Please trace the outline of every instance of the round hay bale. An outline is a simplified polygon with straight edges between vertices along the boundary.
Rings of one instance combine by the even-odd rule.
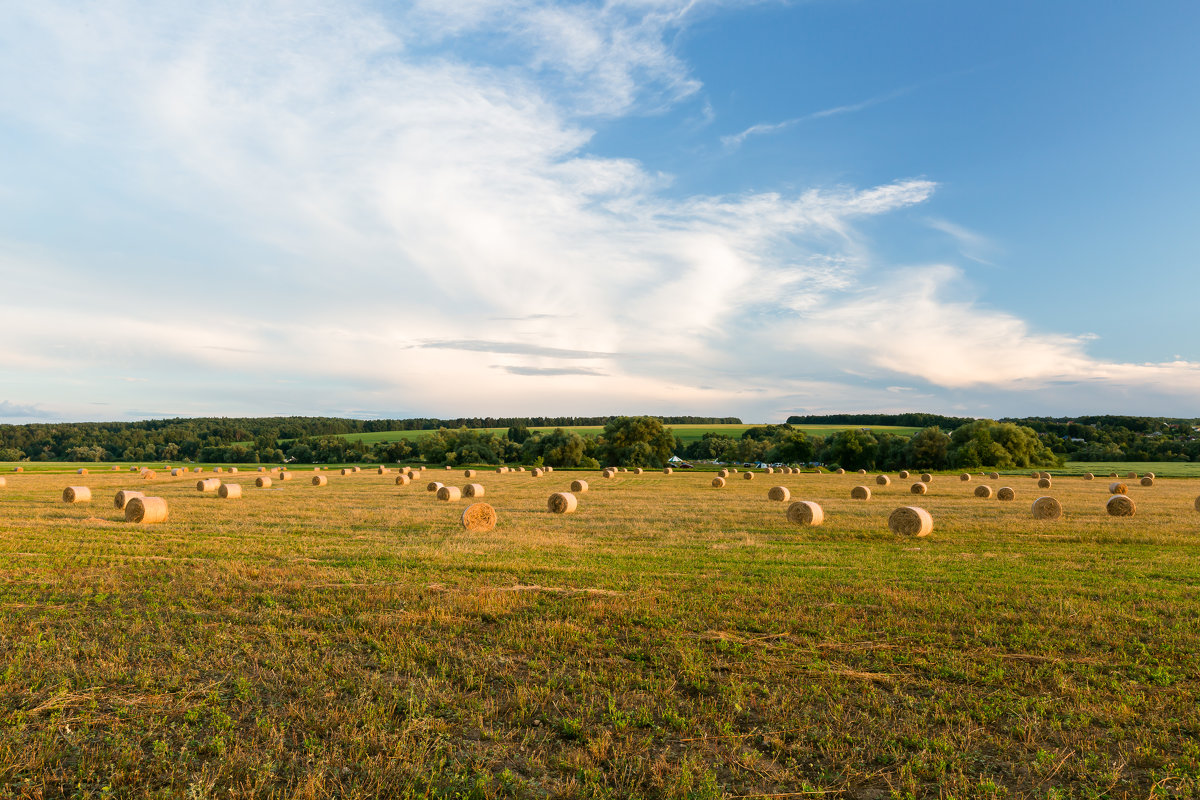
[[[917,495],[923,495],[927,493],[928,485],[923,482],[916,482],[910,486],[910,493]]]
[[[928,473],[922,473],[920,477],[920,481],[927,484],[931,482],[933,478],[932,474]]]
[[[1123,495],[1127,494],[1128,488],[1126,484],[1122,482],[1114,482],[1109,484],[1109,490],[1110,494],[1116,495],[1118,494]]]
[[[1052,487],[1052,481],[1047,478],[1039,478],[1037,484],[1038,488],[1043,489],[1048,489]]]
[[[1044,496],[1036,499],[1032,505],[1031,511],[1034,518],[1041,520],[1054,520],[1062,517],[1062,507],[1060,502],[1052,496]]]
[[[891,480],[889,476],[880,474],[875,479],[876,484],[882,486],[890,486]]]
[[[476,470],[468,469],[464,471],[464,477],[471,478],[476,477]]]
[[[785,486],[775,486],[768,490],[768,498],[770,501],[787,502],[790,498],[790,492]]]
[[[634,474],[637,475],[641,475],[644,473],[644,469],[640,467],[638,467],[634,469]]]
[[[933,531],[933,520],[928,511],[919,507],[900,507],[890,513],[888,519],[888,527],[896,535],[915,537],[926,537]]]
[[[1042,479],[1046,479],[1048,480],[1052,479],[1052,474],[1046,471],[1043,471],[1039,473],[1038,477]]]
[[[1090,481],[1095,479],[1095,474],[1088,472],[1083,475],[1083,479],[1086,481]]]
[[[903,470],[898,473],[898,477],[901,479],[907,479],[910,477],[910,473],[906,470]]]
[[[725,478],[719,476],[713,478],[711,482],[712,487],[717,488],[722,488],[726,486],[726,482]]]
[[[218,474],[223,472],[223,468],[219,466],[218,467],[214,467],[213,472]]]
[[[548,466],[544,468],[546,472],[551,473],[555,470],[552,466]]]
[[[601,474],[603,479],[614,479],[617,473],[616,473],[615,469],[610,468],[605,470]]]
[[[990,480],[999,480],[1000,476],[998,472],[992,472],[987,475]]]
[[[445,486],[443,483],[435,481],[431,481],[433,482],[428,483],[426,488],[428,492],[433,492],[435,493]]]
[[[871,498],[871,491],[869,487],[861,485],[852,488],[850,495],[852,499],[867,500]]]
[[[1143,477],[1147,477],[1152,479],[1156,478],[1156,474],[1153,472],[1146,472]]]
[[[968,473],[961,473],[959,479],[963,482],[968,482],[972,480],[972,476]]]
[[[268,488],[272,486],[272,478],[265,476],[261,476],[256,478],[255,485],[259,488]]]
[[[4,477],[0,477],[0,488],[2,488],[6,486],[6,478]]]
[[[665,467],[664,469],[663,467],[663,474],[669,475],[673,473],[673,469],[669,467]]]
[[[743,480],[753,480],[755,473],[748,471],[743,474]]]
[[[420,473],[418,470],[414,470],[410,468],[403,473],[411,480],[419,479]]]
[[[525,472],[526,470],[527,469],[523,466],[519,466],[517,469],[517,471],[521,472]]]
[[[765,468],[764,472],[767,474],[773,474],[774,472],[774,468],[769,466]]]
[[[1106,510],[1109,516],[1126,517],[1133,516],[1137,510],[1134,501],[1126,495],[1112,495],[1106,503]]]
[[[462,497],[462,492],[459,487],[451,486],[443,486],[436,492],[436,499],[440,501],[446,502],[459,501]]]
[[[120,467],[116,465],[113,465],[111,468],[112,471],[119,471]]]
[[[835,470],[835,474],[840,475],[844,475],[845,473],[845,469],[841,468],[837,468],[839,469]]]
[[[997,492],[997,499],[1003,501],[1010,501],[1015,500],[1015,491],[1009,487],[1002,487]]]
[[[236,474],[239,472],[239,468],[233,467],[228,470],[232,474]]]
[[[1147,476],[1145,476],[1140,479],[1140,485],[1144,487],[1152,487],[1154,484],[1154,478]]]
[[[178,477],[184,471],[177,468],[171,470],[170,473],[171,477]]]
[[[990,486],[986,485],[978,485],[974,491],[974,496],[983,499],[988,499],[992,497],[993,492]]]
[[[411,478],[407,475],[402,473],[396,476],[395,481],[395,485],[406,486],[411,482]]]
[[[143,480],[151,480],[156,478],[156,472],[153,470],[147,470],[142,473]]]
[[[164,498],[139,496],[131,498],[124,508],[126,522],[145,524],[160,523],[166,521],[168,517],[168,507],[167,502]]]
[[[730,470],[731,473],[737,473],[740,471],[735,467],[731,467]]]
[[[577,508],[578,502],[576,498],[573,494],[566,492],[559,492],[551,495],[548,499],[548,510],[552,513],[561,514],[574,512]]]
[[[589,486],[586,480],[576,479],[570,485],[570,491],[573,493],[583,493],[589,491]]]
[[[1126,474],[1126,478],[1129,479],[1138,479],[1138,475],[1135,471],[1131,471]]]
[[[221,484],[220,478],[210,478],[198,481],[195,486],[197,491],[204,493],[217,491]]]
[[[867,473],[865,469],[860,469],[856,472],[860,475],[866,475]]]
[[[462,490],[462,496],[469,498],[482,498],[485,494],[485,487],[481,484],[475,483],[471,483],[464,486]]]
[[[804,526],[817,526],[822,524],[824,520],[823,509],[817,503],[810,501],[795,501],[789,505],[786,515],[789,522]]]
[[[64,489],[62,496],[62,500],[67,503],[82,503],[91,501],[91,495],[90,488],[83,486],[71,486]]]
[[[82,475],[87,475],[88,473],[88,469],[86,468],[81,468],[77,470],[77,474]]]
[[[503,474],[507,472],[508,471],[507,467],[505,467],[501,466],[496,469],[497,474]]]
[[[319,466],[314,466],[313,469],[314,472],[319,472],[323,469]]]
[[[453,469],[453,466],[449,464],[448,464],[446,465],[445,465],[444,469],[448,471]]]
[[[218,489],[218,496],[225,499],[236,499],[242,497],[242,486],[239,484],[227,484],[223,483]]]
[[[130,490],[119,490],[114,497],[114,507],[118,510],[123,510],[129,501],[135,497],[145,497],[144,493]]]
[[[327,477],[323,475],[314,475],[311,480],[312,485],[316,487],[326,486],[328,482]],[[402,478],[404,476],[397,476]]]
[[[267,468],[264,466],[258,466],[257,471],[261,473],[267,471]]]
[[[12,471],[16,473],[22,473],[24,470],[24,468],[20,466],[12,467]]]
[[[460,518],[460,523],[465,530],[472,532],[487,532],[494,528],[498,520],[498,515],[494,508],[486,503],[475,503],[465,508]]]
[[[1109,477],[1110,478],[1117,478],[1119,477],[1118,473],[1114,472],[1110,472]]]
[[[277,476],[280,481],[286,481],[292,479],[292,473],[281,470]]]
[[[201,467],[195,467],[193,470],[194,473],[198,474],[203,472],[203,468]]]
[[[728,477],[730,473],[727,469],[722,469],[717,472],[717,477],[724,478]]]
[[[377,469],[377,474],[382,475],[387,474],[391,471],[389,469],[383,466],[379,466]]]
[[[531,473],[534,478],[542,477],[545,474],[543,469],[539,468],[533,468]]]

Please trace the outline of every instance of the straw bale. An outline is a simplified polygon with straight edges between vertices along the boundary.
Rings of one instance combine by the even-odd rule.
[[[77,470],[77,474],[82,475],[87,475],[88,473],[88,469],[86,468],[81,468]]]
[[[242,487],[240,484],[228,483],[222,483],[218,490],[218,496],[225,499],[236,499],[242,497]]]
[[[90,488],[83,486],[71,486],[64,489],[62,496],[63,501],[67,503],[79,503],[90,502],[92,498]]]
[[[772,501],[785,502],[790,499],[790,492],[785,486],[773,486],[768,492],[768,499]]]
[[[773,474],[775,470],[774,469],[774,468],[769,466],[765,468],[764,472],[767,474]]]
[[[722,469],[717,472],[717,477],[724,478],[728,477],[730,473],[727,469]]]
[[[196,483],[196,490],[203,493],[214,492],[220,487],[222,481],[218,478],[210,478],[208,479],[202,479]]]
[[[850,494],[852,499],[863,500],[869,500],[871,496],[871,489],[867,486],[859,485],[854,487],[853,487]]]
[[[231,474],[238,474],[239,470],[239,469],[235,467],[232,467],[228,469]]]
[[[860,469],[857,471],[859,475],[861,475],[865,476],[868,472],[864,469]]]
[[[974,491],[974,496],[984,499],[992,498],[993,492],[990,486],[986,485],[978,485]]]
[[[442,482],[432,481],[427,484],[426,488],[428,492],[433,492],[435,493],[445,486]]]
[[[261,477],[256,478],[255,485],[260,488],[268,488],[272,486],[272,478],[264,476],[259,476]]]
[[[316,487],[326,486],[328,483],[327,476],[321,475],[314,475],[311,479],[312,485]]]
[[[261,473],[267,471],[267,468],[264,466],[258,466],[257,471]]]
[[[925,482],[916,482],[910,486],[910,493],[917,495],[923,495],[927,493],[928,486]]]
[[[787,520],[794,524],[805,526],[817,526],[822,524],[824,520],[824,512],[820,505],[811,501],[794,501],[789,506],[786,513]]]
[[[988,474],[988,478],[991,480],[997,480],[1001,477],[1000,476],[998,472],[992,472]]]
[[[1037,484],[1038,488],[1043,489],[1047,489],[1052,487],[1052,481],[1047,478],[1039,478]]]
[[[6,478],[4,477],[0,477],[0,488],[2,488],[6,486]]]
[[[835,474],[840,475],[844,475],[846,471],[842,468],[838,468],[835,472]]]
[[[1144,487],[1152,487],[1154,484],[1154,478],[1147,476],[1145,476],[1140,479],[1140,485]]]
[[[673,469],[670,467],[667,467],[663,468],[663,474],[665,474],[669,475],[673,473]]]
[[[1147,477],[1152,479],[1156,478],[1156,474],[1153,472],[1146,472],[1143,477]]]
[[[573,494],[566,492],[559,492],[551,495],[548,499],[548,510],[552,513],[561,514],[574,512],[577,508],[578,500]]]
[[[468,469],[464,471],[464,477],[471,478],[476,477],[476,470]]]
[[[1136,507],[1134,501],[1126,495],[1112,495],[1106,503],[1106,510],[1109,515],[1122,517],[1135,515]]]
[[[219,466],[218,466],[213,469],[214,474],[215,473],[221,473],[223,472],[223,468]]]
[[[1052,479],[1052,474],[1047,471],[1043,471],[1039,473],[1038,477],[1042,479],[1046,479],[1048,480]]]
[[[1136,471],[1131,471],[1126,474],[1126,478],[1129,479],[1138,479],[1138,475]]]
[[[472,532],[487,532],[494,528],[498,520],[498,516],[494,508],[486,503],[475,503],[465,508],[460,518],[460,523],[465,530]]]
[[[712,487],[717,488],[722,488],[726,486],[726,482],[725,478],[719,476],[713,478],[711,482]]]
[[[147,524],[166,522],[168,516],[168,507],[167,502],[164,498],[139,496],[130,499],[125,508],[125,520],[132,523]]]
[[[640,475],[644,473],[644,469],[640,467],[636,467],[634,471],[635,476],[636,475]]]
[[[889,486],[891,482],[890,476],[884,475],[878,475],[875,480],[876,484],[882,486]]]
[[[1010,501],[1015,500],[1015,491],[1009,487],[1002,487],[997,492],[997,499],[1003,501]]]
[[[443,486],[436,492],[436,498],[440,501],[446,502],[457,501],[462,498],[462,492],[459,487],[451,486]]]
[[[485,487],[481,484],[475,483],[465,484],[462,490],[462,496],[469,498],[479,498],[485,496]]]
[[[1122,495],[1127,494],[1128,488],[1126,484],[1122,482],[1114,482],[1109,484],[1109,493],[1115,495],[1119,494]]]
[[[1114,472],[1110,472],[1109,477],[1110,478],[1117,478],[1119,477],[1118,473]]]
[[[754,473],[749,471],[743,473],[743,480],[752,480],[754,477]]]
[[[920,481],[924,483],[931,483],[933,478],[932,474],[928,473],[922,473],[920,477]]]
[[[1058,500],[1050,496],[1044,496],[1036,499],[1032,505],[1031,511],[1034,518],[1039,519],[1052,520],[1060,518],[1063,512],[1061,504]]]
[[[888,519],[888,527],[894,534],[899,535],[917,537],[926,537],[933,531],[933,520],[928,511],[919,507],[900,507],[890,513]]]
[[[142,473],[143,480],[151,480],[156,478],[156,472],[153,470],[147,470]]]
[[[1095,479],[1095,474],[1088,472],[1083,475],[1083,479],[1086,481],[1090,481]]]
[[[411,482],[411,478],[407,475],[402,473],[396,476],[395,480],[395,484],[403,486],[407,485]]]
[[[24,468],[20,466],[16,466],[12,468],[12,472],[20,473],[24,471]]]
[[[129,500],[135,497],[145,497],[144,493],[130,490],[120,490],[115,494],[114,501],[114,507],[119,510],[123,510],[126,506]]]
[[[589,491],[589,486],[586,480],[576,479],[570,485],[570,491],[573,493],[583,493]]]
[[[907,479],[911,476],[908,470],[903,470],[898,473],[898,477],[901,479]]]
[[[536,478],[541,477],[545,474],[544,470],[540,468],[533,468],[531,473],[532,477]]]
[[[342,468],[340,474],[343,476],[348,476],[352,474],[353,472],[354,471],[348,468]]]
[[[384,466],[379,466],[377,469],[377,474],[381,475],[388,474],[391,470]]]

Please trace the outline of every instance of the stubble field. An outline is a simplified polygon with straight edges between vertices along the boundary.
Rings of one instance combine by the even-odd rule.
[[[710,487],[711,474],[625,473],[606,481],[596,472],[479,474],[501,522],[491,533],[466,533],[457,523],[466,502],[441,503],[424,489],[429,480],[466,484],[461,471],[430,470],[408,487],[369,470],[312,487],[310,471],[257,490],[254,471],[218,477],[244,485],[245,497],[228,501],[195,491],[196,476],[142,480],[130,473],[69,474],[11,474],[0,492],[0,794],[47,797],[885,797],[1188,797],[1200,792],[1200,514],[1194,507],[1200,481],[1159,479],[1152,488],[1127,481],[1139,512],[1129,519],[1105,515],[1108,479],[1059,478],[1044,491],[1025,473],[995,481],[938,474],[924,497],[909,495],[910,478],[882,487],[859,475],[736,475],[723,490]],[[159,525],[129,526],[111,502],[118,488],[166,497],[171,519]],[[766,491],[776,484],[825,507],[823,527],[795,528]],[[917,504],[933,513],[936,529],[928,539],[898,539],[885,526],[890,510]],[[591,483],[574,515],[547,514],[546,497],[581,477]],[[1057,521],[1033,521],[1029,504],[1044,493],[1058,497],[1067,513]],[[971,492],[980,483],[1016,489],[1014,502],[978,499]],[[59,497],[69,484],[92,488],[90,505],[66,505]],[[859,483],[873,489],[870,501],[849,499]]]

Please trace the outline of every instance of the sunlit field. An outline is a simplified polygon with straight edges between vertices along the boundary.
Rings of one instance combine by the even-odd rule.
[[[915,477],[880,487],[871,475],[733,475],[722,489],[711,488],[712,473],[622,473],[608,481],[596,471],[478,473],[500,522],[488,533],[466,533],[458,521],[469,500],[439,503],[425,487],[430,480],[464,486],[463,471],[432,469],[405,487],[370,468],[314,488],[310,469],[260,490],[253,469],[217,476],[244,486],[243,498],[226,500],[196,491],[197,474],[146,480],[127,470],[45,464],[0,472],[0,637],[4,725],[0,730],[0,797],[147,797],[729,798],[736,797],[1191,797],[1200,791],[1200,480],[1160,478],[1149,488],[1127,479],[1135,517],[1107,516],[1108,478],[1059,477],[1045,490],[1026,472],[993,480],[937,474],[923,497],[909,494]],[[119,488],[165,497],[171,517],[160,525],[129,525],[112,503]],[[766,494],[776,484],[825,508],[824,526],[797,528]],[[916,504],[932,513],[936,529],[925,539],[898,538],[886,528],[890,510]],[[578,478],[590,482],[575,514],[548,514],[546,498]],[[1059,498],[1066,512],[1058,521],[1034,521],[1029,506],[1041,494]],[[1016,490],[1011,503],[973,496],[980,483]],[[91,503],[66,505],[61,491],[74,484],[92,489]],[[855,485],[870,486],[870,500],[850,500]]]

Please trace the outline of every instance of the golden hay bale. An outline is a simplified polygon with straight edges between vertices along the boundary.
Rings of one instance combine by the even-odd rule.
[[[768,492],[768,499],[772,501],[785,502],[790,499],[790,492],[785,486],[774,486]]]
[[[223,468],[219,466],[218,467],[214,467],[213,472],[216,473],[221,473],[223,472]]]
[[[753,480],[755,473],[748,471],[743,474],[743,480]]]
[[[541,477],[545,474],[544,470],[540,468],[533,468],[531,472],[532,477],[536,478]]]
[[[923,482],[918,482],[910,485],[910,493],[917,495],[925,495],[928,489],[928,485]]]
[[[739,472],[738,468],[734,467],[729,467],[731,473],[737,473]]]
[[[1088,472],[1083,475],[1083,479],[1086,481],[1090,481],[1095,479],[1095,474]]]
[[[410,468],[406,470],[405,469],[404,473],[407,477],[411,479],[415,479],[419,476],[419,472]]]
[[[920,481],[927,484],[931,482],[933,478],[932,474],[928,473],[922,473],[920,477]]]
[[[840,475],[844,475],[846,470],[842,468],[838,468],[835,472],[835,474]]]
[[[203,468],[201,467],[196,467],[193,469],[193,473],[198,474],[203,472]]]
[[[402,486],[407,485],[411,482],[411,478],[407,475],[402,473],[396,476],[395,483],[396,485],[400,485]]]
[[[869,487],[861,485],[852,488],[850,495],[852,499],[867,500],[871,498],[871,491]]]
[[[1109,484],[1109,493],[1115,495],[1119,494],[1122,495],[1127,494],[1128,488],[1126,484],[1121,482],[1114,482]]]
[[[664,469],[663,467],[663,474],[665,474],[669,475],[673,473],[673,469],[669,467],[665,467]]]
[[[448,464],[446,465],[445,465],[444,469],[448,471],[453,469],[453,466],[449,464]]]
[[[156,472],[153,470],[147,470],[142,473],[143,480],[151,480],[156,478]]]
[[[468,469],[464,471],[464,477],[471,478],[476,476],[476,470]]]
[[[617,473],[614,469],[610,468],[605,470],[601,473],[603,479],[614,479]]]
[[[899,535],[917,537],[926,537],[933,531],[933,520],[928,511],[919,507],[900,507],[890,513],[888,519],[888,527],[894,534]]]
[[[1134,501],[1130,498],[1124,495],[1112,495],[1106,503],[1106,510],[1109,515],[1122,517],[1135,515],[1136,507]]]
[[[1052,481],[1047,478],[1039,478],[1037,484],[1038,488],[1047,489],[1052,487]]]
[[[62,496],[62,500],[67,503],[82,503],[91,501],[91,493],[89,487],[79,486],[72,486],[64,489]]]
[[[857,471],[859,475],[866,475],[867,473],[865,469],[860,469]]]
[[[113,465],[111,468],[112,471],[119,471],[120,467],[116,465]]]
[[[1140,479],[1140,485],[1144,487],[1150,487],[1154,485],[1154,478],[1147,476],[1145,476]]]
[[[377,469],[377,474],[381,475],[388,474],[391,470],[383,466],[379,466]]]
[[[126,506],[129,500],[135,497],[145,497],[144,493],[130,490],[119,490],[114,497],[114,507],[119,510],[123,510]]]
[[[352,469],[354,473],[362,472],[361,471],[361,467],[359,466],[354,466]]]
[[[906,470],[903,470],[898,473],[898,477],[901,479],[907,479],[910,477],[910,473]]]
[[[527,469],[523,466],[518,467],[518,469],[519,472],[525,472],[526,470]]]
[[[436,492],[436,499],[445,502],[457,501],[461,499],[462,495],[462,491],[459,487],[449,486],[443,486]]]
[[[983,499],[988,499],[992,497],[993,492],[990,486],[986,485],[978,485],[974,491],[974,496]]]
[[[0,477],[0,488],[2,488],[6,486],[6,478],[2,477]]]
[[[719,476],[713,478],[711,482],[712,487],[717,488],[722,488],[726,486],[726,482],[725,478]]]
[[[789,505],[786,514],[788,521],[794,524],[805,526],[817,526],[822,524],[824,520],[823,509],[817,503],[810,501],[795,501]]]
[[[255,485],[260,488],[268,488],[272,486],[272,479],[265,476],[261,476],[256,478]]]
[[[342,476],[346,476],[351,475],[353,471],[351,469],[347,468],[343,468],[340,473]]]
[[[551,466],[548,466],[544,468],[546,472],[552,473],[555,469]]]
[[[1110,473],[1108,477],[1113,478],[1117,478],[1119,477],[1118,473],[1114,472],[1110,472]]]
[[[878,475],[875,480],[876,484],[882,486],[889,486],[891,482],[890,476],[884,475]]]
[[[171,477],[177,477],[185,471],[177,468],[171,470],[170,473]]]
[[[328,483],[327,476],[321,475],[314,475],[311,480],[312,485],[316,487],[326,486]]]
[[[314,466],[313,469],[314,472],[319,472],[323,469],[319,466]]]
[[[724,478],[728,477],[730,473],[727,469],[722,469],[717,472],[717,477]]]
[[[565,492],[559,492],[551,495],[548,499],[548,510],[552,513],[561,514],[574,512],[577,508],[578,502],[576,498],[573,494]]]
[[[12,472],[20,473],[24,471],[24,467],[17,466],[12,468]]]
[[[774,469],[774,468],[769,466],[765,468],[764,472],[767,474],[773,474],[775,470]]]
[[[139,496],[131,498],[124,508],[126,522],[145,524],[158,523],[166,521],[168,517],[168,507],[167,502],[164,498]]]
[[[471,532],[487,532],[494,528],[498,520],[498,515],[494,508],[486,503],[475,503],[465,508],[460,518],[460,522],[463,528]]]
[[[497,474],[502,474],[507,472],[509,468],[502,466],[496,469]]]
[[[959,477],[960,481],[964,482],[968,482],[972,480],[972,476],[968,473],[962,473]]]
[[[1144,472],[1144,477],[1148,477],[1152,479],[1156,478],[1156,474],[1153,472],[1146,472],[1145,474]]]
[[[1058,500],[1050,496],[1044,496],[1036,499],[1032,505],[1031,509],[1033,517],[1037,519],[1053,520],[1062,517],[1062,505]]]
[[[221,484],[220,478],[210,478],[208,479],[202,479],[196,483],[196,490],[203,493],[206,492],[215,492]]]
[[[1043,471],[1039,473],[1038,477],[1042,479],[1048,479],[1046,480],[1052,479],[1052,474],[1046,471]]]
[[[442,482],[432,481],[427,484],[426,488],[428,492],[433,492],[435,493],[445,486]]]
[[[589,486],[586,480],[576,479],[570,485],[570,491],[573,493],[583,493],[589,491]]]
[[[259,466],[257,469],[258,472],[266,472],[267,470],[268,469],[264,466]]]
[[[1003,501],[1010,501],[1015,500],[1015,491],[1009,487],[1002,487],[997,492],[997,499]]]
[[[85,468],[81,468],[77,470],[77,474],[82,475],[87,475],[89,470]]]
[[[233,467],[228,470],[232,474],[236,474],[239,472],[239,468]]]
[[[224,499],[236,499],[242,497],[242,486],[239,484],[227,484],[223,483],[218,489],[218,496]]]
[[[1135,479],[1139,476],[1138,475],[1135,471],[1131,471],[1126,474],[1126,478],[1129,479]]]
[[[988,474],[988,478],[991,480],[997,480],[1001,477],[1000,476],[998,472],[992,472]]]
[[[277,476],[279,480],[284,481],[291,480],[293,476],[292,477],[292,473],[281,470]]]
[[[636,475],[640,475],[644,473],[644,469],[640,467],[636,468],[635,467],[634,474]]]
[[[471,483],[464,486],[462,490],[462,496],[469,498],[479,498],[485,496],[485,487],[481,484],[475,483]]]

